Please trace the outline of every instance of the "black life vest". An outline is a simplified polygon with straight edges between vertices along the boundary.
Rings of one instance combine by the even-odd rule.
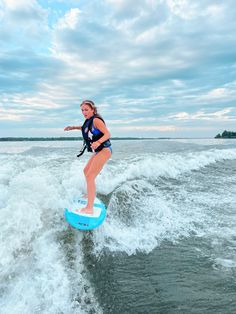
[[[99,139],[103,137],[104,134],[99,130],[93,128],[93,122],[94,118],[97,118],[103,121],[105,125],[105,123],[104,120],[98,115],[94,115],[90,118],[85,120],[84,124],[82,126],[82,134],[84,141],[84,145],[80,152],[80,154],[76,156],[78,157],[81,156],[84,152],[87,147],[87,149],[88,152],[98,152],[102,150],[103,148],[111,146],[111,143],[109,139],[105,141],[94,150],[93,151],[91,147],[91,143],[92,143],[99,140]]]

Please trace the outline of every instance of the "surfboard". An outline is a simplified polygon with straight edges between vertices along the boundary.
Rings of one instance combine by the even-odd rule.
[[[102,224],[106,216],[106,208],[104,204],[97,198],[95,198],[93,210],[93,215],[89,214],[81,213],[79,211],[80,209],[85,207],[87,203],[87,200],[82,198],[78,198],[78,199],[74,201],[70,207],[71,208],[65,208],[65,213],[64,211],[66,221],[73,227],[80,230],[91,230],[95,228],[96,228]]]

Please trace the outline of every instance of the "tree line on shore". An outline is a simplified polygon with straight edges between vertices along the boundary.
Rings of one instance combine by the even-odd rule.
[[[221,135],[220,133],[215,136],[215,138],[236,138],[236,132],[228,131],[225,130]]]

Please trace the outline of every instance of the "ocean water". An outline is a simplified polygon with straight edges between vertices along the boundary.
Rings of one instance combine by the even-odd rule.
[[[81,143],[73,141],[69,142],[0,142],[0,205],[1,215],[0,240],[0,314],[22,313],[68,314],[81,313],[146,313],[150,314],[201,313],[220,313],[224,314],[236,312],[236,140],[194,139],[192,140],[153,140],[113,141],[113,155],[97,179],[97,195],[107,206],[107,219],[101,227],[93,231],[81,232],[70,227],[64,219],[64,209],[73,199],[82,195],[85,190],[85,182],[83,176],[83,168],[90,155],[84,154],[79,160],[76,156]]]

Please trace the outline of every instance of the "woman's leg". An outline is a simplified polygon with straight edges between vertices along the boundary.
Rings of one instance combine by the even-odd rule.
[[[85,178],[86,178],[88,170],[89,170],[91,164],[93,159],[95,156],[96,155],[92,155],[92,156],[87,163],[83,170]],[[87,198],[87,194],[85,193],[84,192],[83,198]]]
[[[97,154],[92,157],[89,161],[84,170],[85,175],[87,184],[87,192],[88,202],[86,207],[82,209],[81,208],[81,212],[92,214],[93,212],[93,206],[96,193],[95,179],[98,174],[99,174],[107,160],[111,157],[111,153],[110,149],[106,148],[104,148]]]
[[[83,170],[85,177],[86,178],[88,172],[92,162],[93,162],[93,160],[96,155],[93,155],[89,160]]]

